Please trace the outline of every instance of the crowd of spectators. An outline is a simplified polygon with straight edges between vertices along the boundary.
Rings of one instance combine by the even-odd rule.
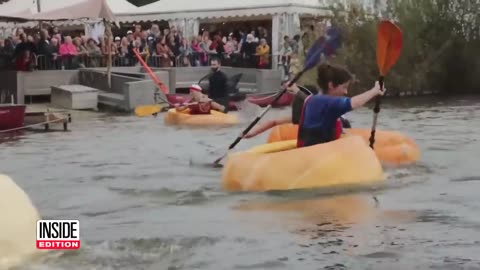
[[[136,25],[133,29],[125,31],[125,35],[110,36],[111,46],[110,51],[106,37],[96,39],[80,34],[76,36],[61,33],[57,27],[53,27],[50,31],[43,29],[36,33],[28,35],[20,28],[11,36],[0,41],[0,68],[13,68],[20,71],[54,69],[73,69],[81,67],[93,67],[106,66],[109,53],[112,57],[114,66],[132,66],[138,63],[138,57],[135,51],[151,66],[160,67],[187,66],[206,66],[209,62],[209,58],[214,56],[220,58],[224,65],[237,66],[253,68],[270,68],[272,63],[271,38],[265,28],[261,27],[249,32],[245,31],[237,31],[225,34],[220,31],[213,33],[206,31],[197,36],[187,38],[174,26],[161,30],[157,24],[153,24],[150,29],[142,29],[142,25]],[[293,38],[285,37],[279,56],[280,63],[289,66],[291,62],[298,54],[298,47],[299,35]]]

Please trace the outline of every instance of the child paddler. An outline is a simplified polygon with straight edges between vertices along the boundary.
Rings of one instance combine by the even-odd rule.
[[[175,104],[177,111],[183,111],[189,109],[189,114],[210,114],[211,109],[223,112],[225,111],[225,107],[211,100],[208,96],[203,94],[200,85],[193,84],[190,88],[190,93],[191,99],[187,103],[183,104]]]
[[[292,103],[292,110],[290,115],[285,117],[267,121],[261,124],[256,128],[252,130],[243,137],[246,138],[252,138],[278,125],[286,124],[291,123],[298,125],[300,120],[303,107],[305,99],[310,95],[315,95],[319,93],[315,86],[309,86],[301,87],[302,89],[296,85],[294,85],[288,89],[288,92],[294,95],[294,99]],[[343,128],[351,128],[350,122],[342,116],[340,118]],[[287,83],[283,86],[286,87]]]
[[[342,131],[342,127],[341,116],[351,111],[361,107],[376,96],[384,94],[385,90],[381,90],[378,81],[372,89],[351,98],[347,97],[348,92],[348,88],[352,80],[352,76],[349,71],[342,67],[329,64],[323,64],[318,67],[317,74],[317,81],[322,90],[323,94],[310,95],[305,100],[302,110],[299,122],[299,127],[297,139],[297,147],[304,147],[329,142],[340,138]]]

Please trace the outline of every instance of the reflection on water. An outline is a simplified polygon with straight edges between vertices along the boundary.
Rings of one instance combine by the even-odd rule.
[[[4,146],[8,144],[10,145],[14,145],[16,141],[18,141],[25,138],[25,136],[24,138],[25,132],[23,131],[16,131],[14,132],[0,133],[0,144]]]
[[[371,197],[352,195],[346,195],[342,196],[331,196],[323,198],[304,200],[282,200],[277,202],[269,201],[263,202],[255,201],[251,201],[240,204],[233,209],[241,211],[254,211],[277,212],[281,213],[287,224],[289,220],[302,221],[303,226],[308,225],[314,225],[318,227],[322,227],[328,225],[333,225],[341,227],[345,227],[352,223],[357,223],[371,219],[374,212],[372,205],[373,201]]]
[[[44,218],[80,219],[82,228],[82,250],[77,252],[52,252],[22,269],[340,269],[477,269],[480,264],[480,219],[477,214],[480,210],[480,200],[478,195],[480,170],[478,163],[480,124],[477,120],[480,109],[480,99],[475,97],[445,98],[386,99],[379,117],[378,128],[400,131],[414,138],[422,151],[421,161],[413,166],[385,169],[388,176],[385,184],[367,189],[301,191],[229,194],[220,189],[220,170],[196,165],[209,163],[222,155],[228,146],[245,127],[245,123],[234,128],[196,129],[165,127],[161,115],[155,119],[121,115],[100,115],[82,112],[72,115],[71,133],[24,133],[0,143],[0,171],[9,175],[29,194]],[[371,127],[372,110],[361,109],[347,115],[355,127]],[[265,142],[267,134],[242,142],[235,149],[240,150]],[[288,108],[270,110],[265,119],[272,119],[290,113]],[[258,111],[240,111],[243,119],[252,119]]]

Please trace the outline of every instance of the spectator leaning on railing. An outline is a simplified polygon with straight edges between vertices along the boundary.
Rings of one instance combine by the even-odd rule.
[[[283,68],[284,74],[285,77],[289,76],[290,64],[291,56],[293,52],[291,45],[289,36],[285,35],[287,36],[284,36],[284,42],[282,47],[280,51],[280,64]]]
[[[87,45],[86,47],[88,55],[88,61],[87,66],[92,67],[99,67],[100,65],[101,50],[100,49],[97,45],[95,40],[91,38],[89,39],[88,40]]]
[[[248,34],[246,40],[244,44],[242,44],[241,54],[242,54],[245,60],[247,67],[248,67],[252,68],[256,66],[255,62],[256,58],[255,56],[256,52],[257,43],[254,42],[255,38],[252,34]]]
[[[54,65],[53,53],[55,52],[54,48],[49,40],[49,36],[48,31],[44,29],[40,33],[40,40],[38,41],[37,48],[38,56],[39,54],[37,61],[37,66],[41,69],[51,69]]]
[[[220,35],[216,35],[214,38],[213,42],[211,43],[210,48],[211,51],[216,53],[218,58],[223,59],[223,56],[225,52],[224,47],[224,45],[222,39]]]
[[[175,40],[175,36],[172,34],[171,34],[166,38],[167,42],[167,46],[169,47],[173,54],[173,56],[171,56],[171,60],[174,61],[176,57],[178,57],[180,53],[179,48]]]
[[[120,57],[118,61],[118,65],[122,66],[126,66],[130,65],[129,52],[129,42],[126,36],[121,39],[120,45],[117,48],[118,54],[116,54]]]
[[[118,54],[122,57],[124,57],[128,55],[129,42],[126,36],[121,39],[120,46],[118,48]]]
[[[64,37],[62,33],[60,31],[58,27],[54,26],[52,29],[51,34],[52,37],[56,37],[59,43],[63,43],[64,41]]]
[[[128,30],[127,33],[127,39],[130,45],[133,45],[133,41],[135,40],[133,34],[134,33],[130,30]]]
[[[14,53],[15,62],[15,66],[17,71],[28,71],[33,69],[33,65],[35,65],[35,53],[36,49],[34,43],[28,40],[26,33],[20,33],[20,43],[16,45]]]
[[[157,40],[156,39],[161,36],[161,32],[159,26],[156,24],[152,24],[150,31],[149,36],[153,38],[153,40]]]
[[[224,48],[225,54],[227,58],[230,58],[230,55],[235,51],[235,47],[233,39],[233,33],[230,33],[228,37],[226,42],[225,43]]]
[[[200,47],[203,52],[203,56],[201,58],[201,65],[204,66],[208,65],[208,56],[211,52],[209,48],[211,41],[208,35],[203,35],[199,44]]]
[[[140,38],[138,38],[134,41],[134,45],[131,50],[136,49],[144,61],[147,61],[150,54],[148,47],[149,46],[143,46]],[[133,56],[134,56],[136,60],[136,58],[132,51]]]
[[[192,53],[192,49],[189,44],[188,40],[186,38],[182,38],[182,43],[179,49],[180,53],[180,64],[183,66],[191,66],[190,57],[191,59]]]
[[[201,36],[197,36],[199,37],[193,37],[191,46],[192,52],[194,55],[192,62],[192,65],[197,66],[201,66],[202,64],[200,63],[204,62],[204,64],[207,60],[205,59],[207,58],[206,53],[200,46]]]
[[[102,40],[101,46],[102,54],[106,57],[104,58],[108,57],[109,52],[108,51],[108,41],[106,37],[105,36]],[[111,43],[110,43],[111,45],[110,50],[110,54],[113,56],[117,54],[117,47],[115,42],[113,42],[113,36],[109,38]]]
[[[74,68],[76,64],[74,60],[78,53],[76,48],[70,36],[65,36],[65,41],[64,43],[60,45],[59,53],[61,57],[63,63],[62,68],[65,67],[66,69],[70,69]]]
[[[174,25],[173,27],[172,25],[171,30],[171,35],[173,35],[173,43],[176,47],[177,52],[179,47],[180,47],[182,38],[183,38],[179,32]]]
[[[141,39],[142,45],[143,47],[148,46],[149,46],[148,41],[148,31],[142,31],[140,37],[140,41]]]
[[[42,55],[46,55],[49,53],[49,49],[48,48],[50,44],[49,39],[48,31],[44,29],[40,33],[40,40],[38,41],[37,48],[38,54]]]
[[[81,67],[86,67],[85,59],[88,54],[88,52],[86,48],[82,44],[82,40],[80,37],[76,37],[75,39],[74,37],[73,43],[77,51],[77,56],[78,56],[77,60],[77,64]]]
[[[11,67],[12,62],[13,58],[14,51],[15,49],[11,38],[8,38],[4,40],[4,44],[3,45],[0,49],[0,55],[1,59],[0,64],[0,68],[7,68]]]
[[[166,43],[166,39],[167,38],[163,37],[160,43],[157,43],[155,51],[153,55],[158,57],[158,63],[160,67],[172,67],[171,58],[174,56],[170,48]]]
[[[263,37],[260,41],[260,43],[257,47],[256,52],[256,54],[258,58],[258,68],[263,69],[267,67],[269,65],[270,49],[269,45],[268,45],[266,40]]]
[[[139,25],[113,38],[111,52],[114,66],[129,66],[137,64],[138,60],[133,53],[132,49],[136,47],[149,65],[166,67],[177,66],[207,66],[211,57],[219,58],[226,65],[256,68],[268,68],[271,63],[271,45],[267,42],[268,32],[262,27],[235,30],[231,29],[226,34],[223,30],[214,32],[204,31],[197,36],[185,37],[173,26],[162,31],[157,24],[152,24],[150,29],[145,30]],[[55,27],[49,32],[44,29],[27,36],[22,28],[18,28],[16,34],[4,40],[0,40],[0,49],[3,54],[0,63],[0,68],[10,67],[14,62],[17,68],[23,70],[30,70],[32,65],[43,70],[48,69],[75,68],[79,66],[92,67],[106,66],[108,53],[106,40],[102,36],[95,40],[90,39],[84,34],[73,36],[64,35]],[[27,53],[19,54],[19,51],[25,51],[26,44],[33,44]],[[288,39],[289,47],[295,47],[294,40]]]
[[[135,40],[140,37],[141,39],[142,33],[142,26],[138,24],[136,26],[135,24],[135,29],[133,33],[133,39]]]
[[[51,54],[47,55],[51,60],[56,69],[60,69],[61,67],[61,65],[59,55],[59,40],[56,38],[52,38],[51,40],[50,49]]]
[[[121,38],[118,36],[117,35],[114,39],[115,46],[116,46],[117,52],[118,54],[118,48],[120,47],[121,43]]]

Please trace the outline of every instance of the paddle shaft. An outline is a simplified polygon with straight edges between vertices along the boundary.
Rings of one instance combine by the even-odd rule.
[[[208,78],[214,74],[215,73],[211,72],[207,74],[198,81],[198,85],[200,85],[200,83],[204,80]]]
[[[143,59],[136,48],[134,48],[133,51],[138,60],[142,65],[145,69],[151,78],[157,86],[159,90],[163,92],[162,90],[162,86],[166,87],[154,74],[152,70],[148,65]],[[154,99],[156,103],[158,98],[159,99],[168,104],[171,106],[175,105],[171,103],[167,100],[161,97],[159,93],[155,92],[154,95]],[[164,92],[165,95],[168,95],[168,92]],[[153,115],[156,116],[156,113]]]
[[[251,129],[256,125],[267,112],[271,109],[272,105],[280,99],[290,86],[291,87],[297,81],[298,81],[305,71],[306,70],[302,70],[301,72],[297,74],[294,78],[288,85],[286,88],[279,92],[272,102],[267,106],[261,114],[257,116],[255,120],[242,132],[240,136],[238,136],[234,142],[229,146],[228,151],[229,151],[234,148]],[[214,162],[214,164],[218,164],[227,154],[225,154]]]
[[[290,87],[297,81],[298,81],[303,74],[308,70],[312,68],[317,65],[320,60],[321,54],[326,45],[325,42],[325,38],[319,38],[312,46],[308,51],[306,56],[305,63],[303,70],[294,77],[294,78],[285,89],[283,89],[265,109],[242,133],[230,146],[225,154],[214,162],[214,165],[218,165],[218,164],[223,158],[227,156],[229,151],[235,147],[241,140],[260,120],[270,109],[274,103],[278,101],[281,97],[287,90]]]
[[[374,149],[375,137],[377,121],[378,115],[380,111],[381,96],[377,96],[375,106],[373,110],[374,110],[374,115],[373,122],[372,126],[370,140],[369,138],[370,146],[373,150]],[[384,80],[384,76],[380,76],[379,81],[380,88],[383,92]]]
[[[146,63],[141,56],[136,48],[134,48],[133,51],[135,55],[139,61],[146,70],[147,72],[155,83],[156,83],[160,90],[162,90],[161,86],[165,86],[164,85],[154,74],[152,70]],[[169,93],[164,93],[167,94]]]

